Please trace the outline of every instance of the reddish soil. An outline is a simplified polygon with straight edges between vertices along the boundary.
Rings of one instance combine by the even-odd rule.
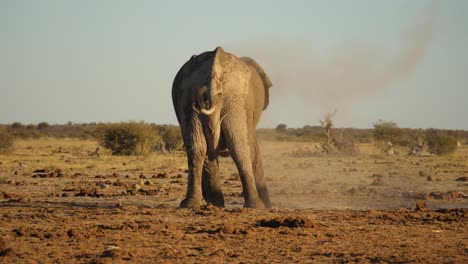
[[[177,209],[165,204],[153,206],[134,206],[95,201],[89,198],[72,202],[60,201],[22,203],[10,202],[1,204],[0,253],[2,263],[28,262],[81,263],[118,263],[122,262],[145,263],[173,262],[178,263],[229,262],[242,263],[273,262],[277,263],[292,262],[332,262],[385,263],[466,263],[468,251],[467,239],[468,209],[445,209],[434,211],[397,210],[391,211],[369,210],[256,210],[235,208],[230,210],[207,206],[197,209]]]
[[[408,159],[404,157],[389,158],[362,154],[356,157],[297,157],[289,155],[294,145],[282,152],[268,146],[264,148],[267,175],[274,209],[257,210],[243,209],[240,182],[230,161],[222,160],[222,179],[227,209],[205,206],[195,209],[180,209],[176,207],[186,192],[187,171],[177,165],[166,166],[165,160],[174,159],[184,162],[184,155],[154,157],[154,162],[132,158],[107,157],[99,159],[77,156],[62,159],[58,154],[17,154],[7,159],[21,159],[29,166],[18,170],[12,161],[5,161],[0,167],[0,263],[221,263],[225,262],[240,263],[343,263],[347,262],[368,263],[468,263],[468,185],[462,180],[468,172],[466,149],[460,155],[446,158]],[[152,167],[158,162],[165,166],[160,169]],[[433,176],[433,182],[426,179],[428,173]]]

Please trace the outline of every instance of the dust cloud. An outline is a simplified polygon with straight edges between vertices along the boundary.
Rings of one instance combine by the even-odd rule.
[[[468,186],[456,180],[468,167],[464,162],[463,158],[468,152],[468,148],[461,149],[451,157],[436,156],[422,160],[415,157],[408,157],[403,150],[395,156],[390,157],[382,154],[380,150],[371,144],[359,144],[360,153],[356,155],[346,155],[342,154],[326,155],[320,151],[320,144],[315,142],[296,142],[260,141],[265,175],[273,207],[295,209],[307,208],[320,209],[373,209],[392,210],[400,208],[414,208],[416,200],[423,200],[430,209],[445,208],[467,208]],[[459,169],[457,171],[448,171],[447,167]],[[430,168],[439,168],[435,170]]]
[[[401,33],[400,44],[396,49],[382,45],[359,43],[348,41],[326,56],[314,53],[314,48],[311,42],[274,37],[252,40],[248,44],[242,43],[226,45],[227,49],[238,55],[246,55],[255,58],[268,72],[273,82],[274,90],[269,94],[274,98],[283,98],[287,96],[294,96],[297,103],[305,105],[315,104],[323,114],[338,109],[338,114],[342,115],[346,113],[355,99],[368,98],[388,88],[394,83],[410,75],[423,58],[432,36],[434,22],[438,7],[437,2],[433,1],[426,8],[415,24],[407,30]],[[306,111],[302,111],[302,115],[311,115]],[[301,120],[310,120],[304,116]]]

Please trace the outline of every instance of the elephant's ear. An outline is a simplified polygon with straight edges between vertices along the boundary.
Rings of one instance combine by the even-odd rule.
[[[272,85],[272,83],[269,77],[261,66],[253,59],[249,57],[242,57],[241,60],[255,69],[261,78],[264,86],[265,92],[265,101],[263,109],[264,110],[266,109],[269,103],[269,89]]]

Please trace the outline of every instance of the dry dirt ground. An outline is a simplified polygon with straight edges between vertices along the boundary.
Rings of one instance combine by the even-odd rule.
[[[222,181],[227,205],[226,209],[207,206],[195,209],[178,209],[177,205],[184,196],[187,175],[185,156],[181,153],[140,157],[114,157],[104,153],[99,157],[91,155],[97,145],[93,141],[43,139],[18,142],[13,154],[0,156],[0,263],[218,263],[222,262],[245,263],[337,263],[347,262],[372,263],[468,263],[468,146],[463,146],[453,155],[445,157],[408,157],[403,149],[394,157],[385,157],[372,145],[360,144],[361,153],[355,156],[323,156],[316,153],[314,144],[289,142],[262,142],[265,168],[274,208],[262,210],[243,209],[240,182],[232,161],[225,158],[220,161]]]

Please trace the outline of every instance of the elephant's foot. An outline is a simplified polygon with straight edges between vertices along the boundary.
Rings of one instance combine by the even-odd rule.
[[[259,199],[256,199],[258,200],[248,201],[246,200],[244,204],[244,208],[248,208],[261,209],[265,208],[265,206],[263,202]]]
[[[201,199],[197,198],[185,198],[180,204],[180,208],[193,208],[200,207],[201,205]]]
[[[265,187],[263,188],[259,188],[259,194],[260,198],[264,204],[265,208],[271,208],[271,204],[267,188]]]
[[[215,206],[221,207],[225,207],[224,201],[224,197],[222,192],[214,192],[216,193],[211,193],[211,194],[206,196],[205,198],[206,202]]]

